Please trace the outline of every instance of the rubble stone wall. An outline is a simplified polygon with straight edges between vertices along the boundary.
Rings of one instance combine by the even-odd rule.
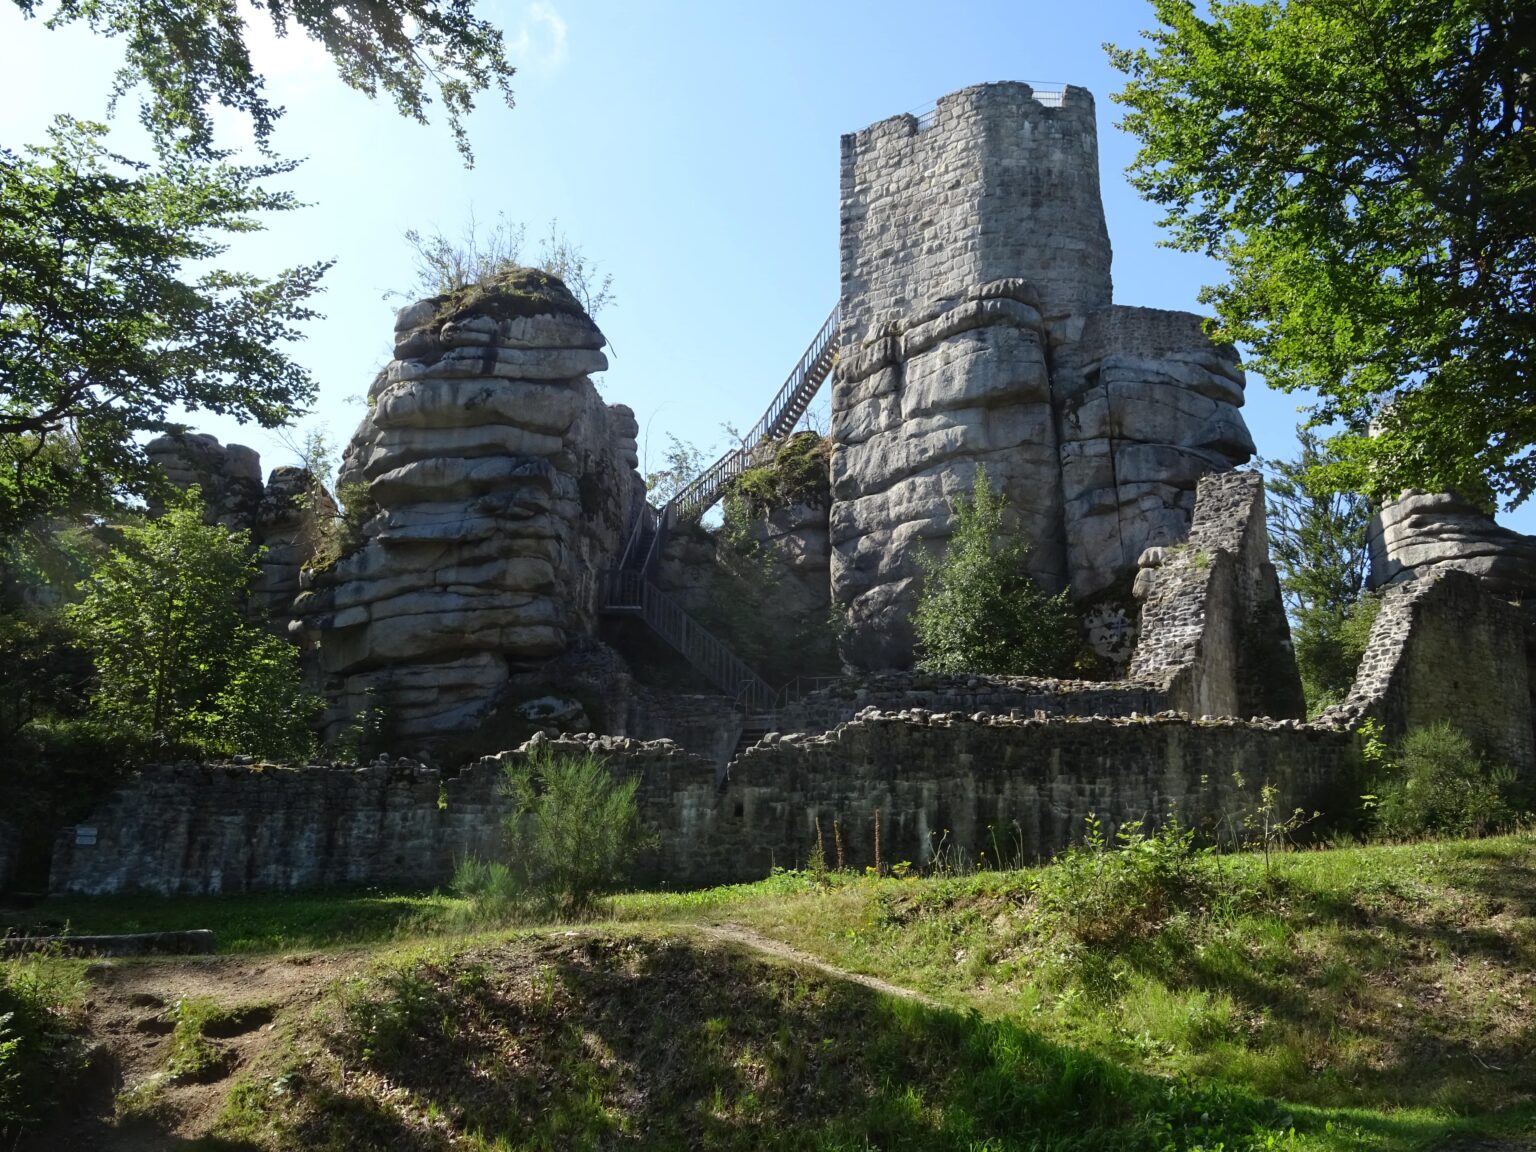
[[[1275,570],[1269,559],[1262,476],[1249,472],[1229,472],[1201,477],[1189,539],[1175,547],[1147,549],[1135,585],[1142,607],[1138,645],[1131,662],[1130,677],[1164,686],[1171,708],[1195,716],[1301,718],[1306,710]]]
[[[1447,720],[1483,750],[1524,774],[1536,769],[1523,617],[1520,610],[1488,592],[1473,575],[1456,569],[1441,569],[1421,578],[1387,587],[1355,683],[1346,701],[1319,716],[1319,722],[1353,727],[1368,716],[1381,723],[1389,740],[1398,740],[1409,730]]]
[[[445,883],[458,859],[497,852],[506,804],[498,789],[503,760],[519,761],[538,750],[599,753],[615,772],[636,775],[641,816],[658,832],[657,846],[639,861],[639,882],[679,887],[758,879],[775,866],[804,865],[820,818],[829,855],[834,820],[841,826],[849,865],[874,863],[874,814],[879,811],[882,862],[926,862],[939,849],[1018,860],[1050,855],[1081,835],[1085,815],[1098,814],[1110,832],[1126,819],[1160,820],[1169,814],[1218,834],[1256,804],[1260,786],[1275,784],[1283,806],[1322,811],[1330,820],[1350,820],[1360,791],[1354,737],[1348,732],[1280,723],[1198,723],[1169,715],[1134,720],[967,718],[960,714],[890,714],[871,709],[826,735],[771,738],[737,759],[726,787],[717,788],[715,764],[665,741],[561,738],[482,759],[450,779],[411,761],[352,768],[319,766],[297,769],[181,764],[148,769],[82,824],[59,833],[50,884],[54,892],[196,894],[359,885],[424,886]]]

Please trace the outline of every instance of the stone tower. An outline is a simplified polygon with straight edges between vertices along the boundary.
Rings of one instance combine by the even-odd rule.
[[[848,611],[847,659],[863,668],[902,667],[913,659],[909,618],[919,590],[918,550],[940,548],[950,533],[951,501],[971,492],[979,465],[1008,499],[1013,526],[1031,541],[1031,573],[1048,589],[1070,587],[1080,600],[1128,585],[1145,546],[1172,543],[1187,532],[1197,478],[1245,461],[1253,449],[1240,415],[1243,381],[1234,355],[1205,339],[1197,316],[1111,305],[1111,250],[1100,197],[1094,100],[1082,87],[1038,94],[1028,83],[999,83],[968,88],[941,98],[928,116],[900,115],[843,138],[841,160],[841,285],[843,321],[834,387],[831,534],[833,600]]]

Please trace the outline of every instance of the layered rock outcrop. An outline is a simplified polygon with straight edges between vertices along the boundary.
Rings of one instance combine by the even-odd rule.
[[[1410,490],[1385,505],[1373,518],[1368,533],[1370,563],[1369,586],[1374,589],[1426,574],[1441,567],[1459,569],[1479,578],[1491,592],[1513,598],[1536,594],[1536,538],[1499,526],[1491,516],[1458,495]]]
[[[1060,373],[1054,382],[1061,413],[1061,478],[1068,568],[1074,593],[1084,597],[1109,587],[1134,568],[1146,547],[1174,544],[1189,532],[1199,478],[1246,462],[1255,450],[1241,413],[1245,382],[1234,349],[1214,346],[1204,333],[1201,318],[1190,313],[1113,305],[1088,315],[1078,352],[1078,370]]]
[[[304,628],[317,639],[328,692],[343,716],[376,703],[399,736],[424,738],[469,729],[496,707],[512,674],[562,655],[578,637],[594,633],[603,577],[617,555],[641,480],[634,470],[636,422],[630,409],[604,404],[588,376],[605,368],[604,337],[562,283],[544,273],[520,268],[458,293],[424,300],[399,311],[394,358],[369,390],[370,411],[347,446],[339,488],[377,509],[361,527],[361,542],[331,568],[314,574],[297,607]]]
[[[251,591],[251,606],[255,616],[280,634],[287,635],[293,619],[293,602],[300,590],[300,570],[313,560],[337,511],[333,499],[305,468],[279,465],[262,486],[260,457],[255,450],[240,444],[222,445],[213,435],[194,433],[180,433],[155,438],[146,445],[147,454],[174,486],[184,490],[195,485],[200,489],[209,522],[249,533],[252,543],[258,547],[258,576]]]
[[[913,660],[910,615],[919,591],[919,551],[940,549],[950,535],[952,501],[971,492],[979,466],[1008,500],[1011,530],[1030,539],[1032,575],[1050,591],[1068,587],[1083,600],[1129,584],[1141,550],[1187,534],[1198,477],[1246,462],[1253,448],[1240,414],[1244,381],[1233,352],[1213,345],[1193,314],[1112,306],[1111,252],[1100,199],[1094,100],[1076,87],[1038,96],[1028,84],[990,84],[948,94],[929,117],[897,116],[842,139],[842,330],[833,394],[831,574],[833,600],[848,612],[846,656],[857,667],[901,668]]]
[[[254,526],[258,508],[264,495],[260,457],[255,450],[240,444],[223,445],[211,434],[184,432],[157,436],[145,445],[145,451],[151,463],[160,469],[174,486],[182,490],[195,486],[199,487],[208,520],[236,530],[249,530]],[[152,511],[160,511],[159,504],[151,504]]]

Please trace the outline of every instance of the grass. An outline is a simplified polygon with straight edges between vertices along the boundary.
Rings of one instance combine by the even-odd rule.
[[[213,926],[225,951],[375,944],[375,966],[339,989],[319,1019],[304,1022],[283,1066],[243,1069],[220,1124],[251,1147],[605,1147],[630,1142],[652,1147],[1443,1148],[1461,1136],[1536,1135],[1536,837],[1526,833],[1485,840],[1336,848],[1277,857],[1211,856],[1172,869],[1178,888],[1152,897],[1135,887],[1142,914],[1127,917],[1101,875],[1083,907],[1061,903],[1062,867],[907,879],[780,873],[762,882],[688,893],[632,893],[613,898],[604,916],[579,926],[464,937],[441,932],[462,911],[454,900],[426,893],[49,902],[36,910],[87,931]],[[846,981],[773,962],[692,933],[687,925],[736,924],[827,961],[932,996],[935,1006],[895,1000]],[[1062,910],[1102,919],[1077,925]]]
[[[0,914],[0,931],[9,926],[80,935],[213,929],[220,953],[300,951],[375,944],[439,928],[460,901],[435,892],[369,890],[178,898],[141,895],[101,897],[56,896],[23,913]]]

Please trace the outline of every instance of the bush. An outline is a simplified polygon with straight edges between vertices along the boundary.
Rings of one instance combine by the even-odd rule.
[[[1212,850],[1194,847],[1194,834],[1170,821],[1148,836],[1141,821],[1128,821],[1117,830],[1112,848],[1096,815],[1088,816],[1085,842],[1068,848],[1040,873],[1034,892],[1036,911],[1042,925],[1088,948],[1111,949],[1156,932],[1170,914],[1208,892],[1208,875],[1204,865]]]
[[[1049,597],[1032,580],[1024,569],[1029,547],[1023,539],[1004,540],[1004,497],[992,490],[984,468],[978,466],[972,498],[955,504],[955,527],[942,560],[923,559],[924,586],[912,619],[922,669],[942,673],[981,673],[1027,675],[1066,675],[1080,662],[1084,648],[1082,630],[1065,592]]]
[[[74,982],[65,969],[45,957],[0,966],[0,1144],[10,1148],[23,1130],[37,1122],[55,1102],[83,1062],[83,1051],[67,1015],[75,994]]]
[[[506,764],[502,790],[515,806],[504,822],[509,863],[467,861],[460,865],[454,879],[455,890],[469,899],[477,919],[513,919],[529,911],[574,918],[591,912],[600,896],[619,887],[627,877],[633,858],[648,842],[635,799],[638,779],[616,780],[602,759],[594,755],[560,756],[537,753],[524,764]]]
[[[1523,804],[1516,775],[1507,768],[1490,765],[1478,755],[1470,740],[1452,725],[1443,721],[1429,727],[1412,730],[1403,739],[1396,756],[1388,761],[1376,783],[1375,823],[1379,832],[1394,837],[1437,835],[1461,837],[1490,835],[1512,827]]]

